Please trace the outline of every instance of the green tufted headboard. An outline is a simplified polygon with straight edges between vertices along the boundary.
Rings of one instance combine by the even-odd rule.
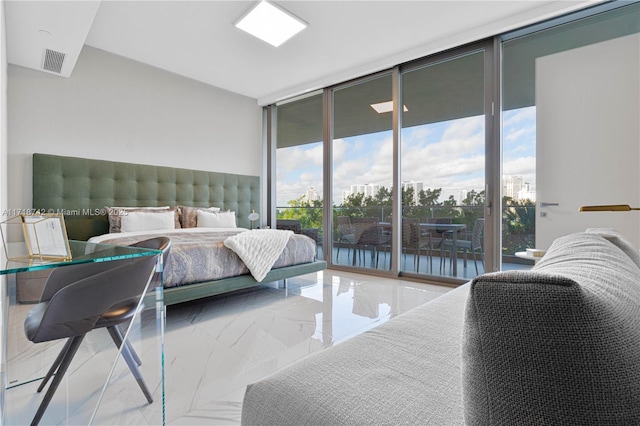
[[[250,224],[247,215],[253,211],[259,211],[260,201],[260,177],[184,169],[41,154],[35,153],[33,157],[33,209],[64,213],[69,239],[82,240],[108,232],[108,221],[104,206],[126,207],[131,206],[173,206],[180,205],[202,207],[214,206],[236,212],[238,226],[248,228]]]

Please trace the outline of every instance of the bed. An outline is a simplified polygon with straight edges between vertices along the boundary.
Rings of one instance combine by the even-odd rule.
[[[248,217],[251,212],[260,210],[260,177],[79,158],[35,153],[33,157],[33,208],[40,211],[63,213],[69,238],[73,240],[89,240],[106,243],[125,244],[151,236],[156,233],[128,228],[114,234],[108,215],[121,207],[155,207],[162,210],[169,209],[176,214],[176,228],[181,220],[181,207],[199,211],[215,207],[221,212],[233,212],[235,217],[234,229],[209,230],[202,228],[165,230],[160,233],[172,237],[172,251],[167,267],[164,295],[164,304],[169,305],[251,287],[264,283],[279,281],[326,268],[326,262],[315,259],[315,242],[302,235],[291,235],[279,257],[261,280],[257,280],[248,269],[239,264],[221,271],[220,264],[227,265],[234,256],[224,244],[225,239],[251,227]],[[217,266],[202,267],[189,250],[195,250],[193,241],[208,241],[209,253],[196,256],[223,256]],[[204,269],[217,271],[214,279],[199,273]],[[176,247],[187,246],[185,251]]]

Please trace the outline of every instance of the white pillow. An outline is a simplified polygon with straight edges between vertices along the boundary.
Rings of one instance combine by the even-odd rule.
[[[117,233],[121,232],[121,217],[131,212],[144,211],[154,212],[159,211],[167,210],[171,209],[170,206],[156,207],[115,207],[105,206],[108,215],[109,229],[109,233]]]
[[[144,231],[160,230],[175,229],[175,214],[173,210],[167,211],[166,212],[157,210],[152,212],[148,211],[128,212],[121,216],[121,232]]]
[[[197,215],[197,227],[220,228],[237,228],[235,212],[231,211],[225,212],[215,212],[203,210],[198,210]]]

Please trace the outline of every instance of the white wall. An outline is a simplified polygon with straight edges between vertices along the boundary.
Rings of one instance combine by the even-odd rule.
[[[536,247],[547,248],[556,237],[594,227],[616,228],[635,244],[640,244],[640,212],[600,212],[578,213],[581,205],[628,204],[634,207],[640,207],[640,35],[635,34],[537,59],[536,65],[537,147],[537,198],[539,202],[558,202],[559,206],[538,209],[538,213],[547,213],[546,217],[536,217]]]
[[[7,80],[6,37],[6,31],[4,9],[4,0],[0,0],[0,211],[4,211],[7,204],[7,192],[6,188],[7,164],[6,152],[7,146],[6,94]],[[8,314],[8,306],[4,305],[7,300],[7,276],[4,275],[0,277],[0,343],[0,376],[0,419],[4,419],[4,388],[6,381],[6,361],[5,357],[6,349],[5,345],[6,337],[4,334],[5,324],[5,319]],[[6,262],[4,250],[0,256],[0,261],[3,265]],[[0,220],[4,220],[5,216],[0,216]]]
[[[85,46],[70,79],[11,65],[8,69],[8,188],[10,209],[29,208],[32,202],[31,154],[35,152],[80,157],[262,176],[262,112],[255,100],[216,88],[90,47]]]
[[[4,0],[0,0],[0,5],[0,211],[4,211],[7,204],[7,66],[6,43],[6,32],[4,8]]]

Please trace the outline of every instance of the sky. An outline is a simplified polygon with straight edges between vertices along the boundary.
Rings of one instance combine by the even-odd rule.
[[[459,201],[460,191],[473,189],[477,192],[484,190],[484,116],[471,117],[412,127],[403,129],[401,135],[401,181],[422,181],[425,189],[442,188],[441,202],[451,195]],[[343,192],[349,190],[352,184],[377,184],[390,188],[392,180],[393,147],[391,130],[375,133],[334,140],[333,149],[333,204],[342,203]],[[277,207],[286,207],[288,200],[300,198],[312,186],[322,197],[322,142],[278,149],[277,154]],[[503,176],[523,176],[535,191],[535,106],[503,112]]]

